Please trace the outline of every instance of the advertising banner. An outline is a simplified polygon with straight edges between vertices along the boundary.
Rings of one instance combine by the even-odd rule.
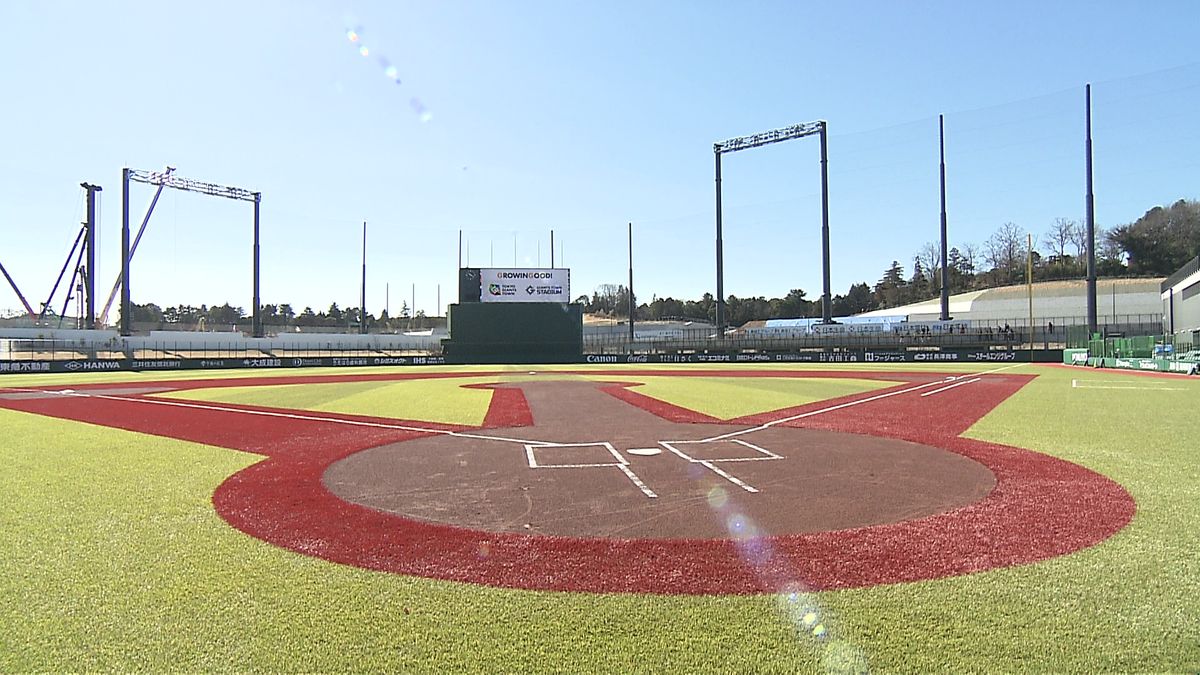
[[[485,268],[480,270],[480,292],[482,302],[531,302],[570,303],[569,269],[557,269]]]

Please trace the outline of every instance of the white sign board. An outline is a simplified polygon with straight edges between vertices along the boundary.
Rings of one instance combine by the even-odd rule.
[[[481,302],[541,302],[570,303],[569,269],[555,269],[485,268],[480,270]]]

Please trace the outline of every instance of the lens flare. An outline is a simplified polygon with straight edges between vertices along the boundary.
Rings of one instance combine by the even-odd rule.
[[[410,99],[410,106],[417,114],[421,122],[429,122],[432,118],[432,114],[420,100],[414,97]]]
[[[720,484],[709,484],[705,499],[713,512],[724,524],[739,556],[764,587],[777,589],[775,596],[780,618],[791,626],[798,638],[805,638],[809,646],[818,650],[825,665],[831,668],[831,672],[866,672],[867,660],[862,650],[847,641],[834,639],[831,618],[822,608],[815,595],[807,592],[806,588],[795,580],[785,560],[776,554],[773,540],[763,532],[749,515],[741,511],[737,502],[738,493],[732,493]]]
[[[357,52],[363,57],[370,57],[373,52],[363,41],[361,27],[355,27],[345,29],[345,34],[349,42],[357,45]],[[390,62],[390,60],[376,50],[375,59],[379,66],[383,70],[385,77],[398,85],[402,84],[398,68]],[[428,123],[434,118],[431,112],[418,98],[414,97],[410,99],[410,106],[422,123]]]
[[[728,493],[722,486],[715,486],[708,491],[707,499],[710,507],[716,510],[722,509],[728,501]]]

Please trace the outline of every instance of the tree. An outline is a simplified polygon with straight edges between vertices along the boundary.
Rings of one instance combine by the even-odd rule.
[[[791,289],[783,298],[772,302],[770,318],[803,318],[811,314],[814,303],[806,298],[806,292],[801,289]]]
[[[207,320],[209,324],[218,325],[234,325],[245,316],[245,312],[243,308],[239,307],[234,307],[227,303],[222,304],[224,305],[215,306],[208,310],[207,315]]]
[[[299,326],[308,327],[317,326],[321,324],[321,317],[314,313],[311,307],[305,307],[303,311],[296,317],[295,325]]]
[[[1019,280],[1025,246],[1025,234],[1014,222],[1005,222],[984,244],[986,261],[992,268],[994,281],[1003,284],[1011,284]]]
[[[907,284],[903,276],[903,270],[898,261],[894,259],[889,269],[885,271],[883,276],[876,284],[874,289],[876,304],[881,307],[894,307],[903,304],[903,295]]]
[[[132,321],[142,323],[161,323],[163,320],[163,310],[157,305],[153,303],[143,304],[131,303],[131,313]]]
[[[1096,234],[1100,242],[1097,253],[1096,271],[1099,276],[1122,276],[1131,272],[1124,262],[1124,254],[1116,237],[1116,228],[1109,230],[1102,230]]]
[[[847,307],[846,315],[858,314],[876,309],[875,299],[868,285],[864,282],[851,285],[845,299]]]
[[[929,291],[931,283],[921,261],[920,256],[915,256],[914,261],[913,273],[909,283],[908,288],[904,298],[906,302],[918,301],[929,295]]]
[[[928,288],[921,291],[931,295],[941,291],[941,247],[940,242],[927,242],[922,246],[917,255],[918,260],[928,279]],[[947,260],[949,265],[949,251]]]
[[[1043,240],[1051,249],[1055,256],[1061,261],[1065,261],[1068,257],[1067,247],[1078,241],[1080,227],[1077,222],[1066,218],[1059,217],[1054,219],[1047,233],[1043,236]]]
[[[970,288],[974,279],[974,262],[956,247],[952,247],[948,252],[947,261],[947,268],[949,280],[949,287],[951,292],[958,292]]]
[[[1129,270],[1136,274],[1159,275],[1170,275],[1193,257],[1200,255],[1200,202],[1180,200],[1168,208],[1154,207],[1133,223],[1116,227],[1111,236],[1114,243],[1127,258]]]
[[[344,317],[343,310],[341,310],[336,302],[332,302],[329,308],[325,314],[327,324],[335,326],[343,325]]]

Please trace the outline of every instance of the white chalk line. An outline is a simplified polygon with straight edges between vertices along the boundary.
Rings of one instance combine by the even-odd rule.
[[[515,443],[524,445],[530,468],[587,468],[605,466],[617,466],[648,498],[658,497],[628,466],[628,461],[607,442],[565,444],[413,426],[271,411],[254,410],[146,397],[132,397],[86,393],[68,389],[57,391],[52,390],[11,388],[10,391],[33,393],[50,393],[68,396],[160,405],[174,407],[327,423],[444,435],[454,437]],[[722,440],[732,440],[771,456],[760,459],[784,459],[780,456],[735,437],[764,430],[776,425],[920,390],[936,384],[952,382],[976,375],[988,375],[1024,365],[1016,364],[975,374],[950,376],[941,381],[934,381],[912,387],[770,421],[759,426],[698,440],[686,441],[659,441],[670,451],[690,462],[698,463],[749,492],[758,492],[758,490],[714,465],[714,461],[753,461],[761,458],[733,458],[726,460],[697,460],[673,447],[670,443],[710,443]],[[539,447],[600,445],[603,444],[620,461],[615,464],[591,464],[538,466],[532,448]]]
[[[583,443],[553,443],[538,445],[526,444],[525,449],[530,469],[586,468],[616,467],[644,494],[649,498],[657,498],[657,494],[652,491],[628,466],[629,462],[608,442]],[[535,448],[582,447],[593,447],[602,445],[616,460],[615,462],[597,463],[558,464],[549,465],[536,463]]]
[[[964,385],[980,381],[982,378],[977,377],[972,379],[959,381],[953,384],[946,386],[920,394],[921,397],[926,397],[940,393]]]
[[[618,467],[648,498],[657,498],[657,494],[652,491],[626,464],[619,464]]]
[[[973,373],[947,377],[940,381],[934,381],[900,390],[885,393],[787,417],[765,423],[759,426],[706,438],[695,442],[708,442],[730,438],[764,430],[776,425],[855,406],[887,398],[917,391],[938,384],[944,384],[972,377],[992,374],[1022,366],[1027,364],[1019,363],[977,373]]]
[[[716,466],[717,462],[739,462],[783,459],[785,458],[764,448],[739,439],[729,439],[730,441],[752,449],[762,455],[758,457],[739,457],[702,460],[692,456],[675,447],[676,444],[712,444],[701,441],[662,441],[658,442],[674,454],[688,462],[698,464],[707,468],[723,478],[751,493],[757,493],[759,490]]]
[[[700,461],[699,464],[705,467],[734,484],[742,488],[748,492],[755,493],[759,492],[758,489],[746,483],[716,466],[710,461]]]
[[[1123,390],[1148,391],[1187,391],[1187,388],[1151,386],[1145,386],[1133,384],[1124,384],[1116,385],[1098,384],[1095,382],[1121,382],[1119,381],[1097,381],[1089,382],[1072,379],[1072,388],[1079,389]]]
[[[548,442],[471,433],[390,423],[373,422],[291,413],[233,408],[223,406],[143,397],[130,397],[107,395],[96,395],[79,392],[51,392],[70,396],[169,406],[193,409],[308,421],[324,422],[344,425],[446,435],[456,437],[517,443],[525,445],[544,445]]]

